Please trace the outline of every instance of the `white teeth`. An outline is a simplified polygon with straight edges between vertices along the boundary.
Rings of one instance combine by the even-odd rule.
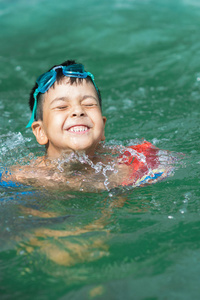
[[[76,126],[72,127],[68,130],[71,132],[83,132],[88,130],[88,127],[84,126]]]

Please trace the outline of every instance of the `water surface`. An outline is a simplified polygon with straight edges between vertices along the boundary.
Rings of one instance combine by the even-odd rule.
[[[36,77],[53,65],[74,58],[95,75],[96,81],[102,93],[104,114],[108,119],[106,129],[106,143],[110,145],[130,145],[143,138],[151,142],[159,148],[184,154],[183,162],[176,171],[174,176],[154,185],[122,191],[96,193],[70,192],[39,190],[29,187],[1,188],[0,217],[1,238],[0,243],[0,299],[199,299],[200,250],[199,231],[200,226],[199,189],[199,166],[200,162],[199,131],[200,52],[199,29],[200,7],[199,1],[189,0],[170,1],[144,0],[115,0],[98,2],[77,0],[67,3],[63,0],[59,1],[17,0],[13,1],[3,0],[0,4],[0,42],[1,46],[0,53],[1,70],[0,75],[0,106],[1,110],[0,133],[1,144],[0,149],[1,166],[11,165],[32,153],[36,156],[44,153],[43,148],[38,146],[30,130],[25,128],[30,116],[28,105],[28,96]]]

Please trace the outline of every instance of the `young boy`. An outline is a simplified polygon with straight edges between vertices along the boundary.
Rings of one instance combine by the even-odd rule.
[[[30,185],[75,190],[91,191],[108,189],[120,186],[125,186],[130,185],[135,186],[156,181],[167,176],[169,172],[169,168],[161,164],[159,160],[159,150],[147,142],[124,149],[124,147],[119,147],[108,154],[108,149],[101,142],[105,140],[105,131],[106,117],[102,115],[101,106],[101,96],[92,74],[84,70],[84,66],[73,61],[67,61],[59,65],[54,66],[47,72],[41,75],[37,80],[35,85],[32,90],[29,103],[32,113],[32,115],[27,127],[31,127],[38,143],[45,146],[46,150],[46,155],[30,162],[29,166],[15,166],[8,170],[2,174],[2,183],[8,185],[17,182]]]

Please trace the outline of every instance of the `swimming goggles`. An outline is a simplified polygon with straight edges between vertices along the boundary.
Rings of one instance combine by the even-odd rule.
[[[37,78],[36,82],[38,85],[37,89],[35,90],[33,95],[34,99],[34,104],[30,121],[29,122],[26,127],[27,128],[31,127],[31,126],[34,121],[36,116],[37,106],[37,97],[39,93],[44,93],[49,90],[50,87],[54,84],[56,80],[57,74],[56,70],[61,69],[62,69],[63,76],[64,75],[68,77],[81,78],[85,78],[89,76],[91,79],[95,87],[99,97],[100,97],[99,91],[95,83],[93,74],[84,70],[84,66],[81,64],[72,64],[74,65],[64,66],[60,65],[55,67],[49,71],[41,75]]]

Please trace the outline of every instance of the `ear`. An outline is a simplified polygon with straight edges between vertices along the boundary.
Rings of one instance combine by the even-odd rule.
[[[102,118],[103,119],[104,129],[101,140],[102,141],[106,140],[105,139],[105,126],[107,119],[104,115]]]
[[[32,127],[33,134],[35,135],[37,142],[41,145],[46,145],[48,142],[48,138],[44,130],[43,126],[42,121],[37,121],[33,122],[31,127]]]

